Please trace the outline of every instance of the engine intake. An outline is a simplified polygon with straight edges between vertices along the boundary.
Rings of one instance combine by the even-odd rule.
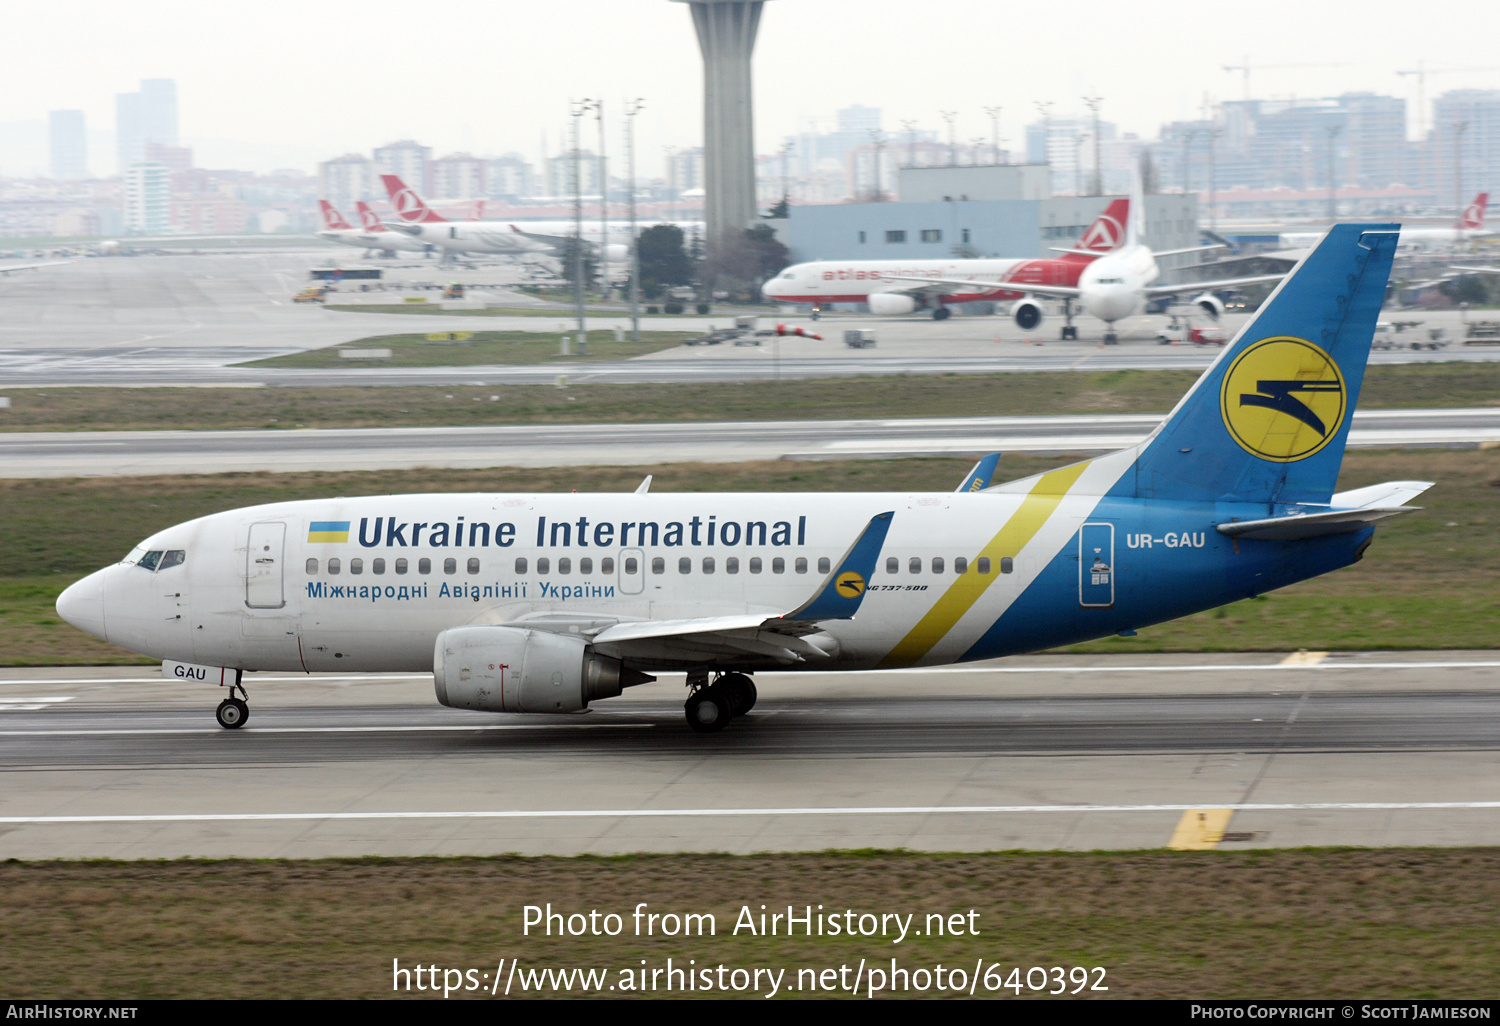
[[[1026,298],[1013,303],[1009,311],[1017,326],[1023,330],[1033,330],[1043,321],[1044,310],[1040,303],[1032,299]]]
[[[1213,320],[1218,321],[1225,309],[1223,302],[1215,295],[1211,293],[1206,293],[1193,298],[1192,303]]]
[[[593,700],[619,695],[624,687],[653,681],[652,676],[623,667],[620,660],[591,653],[584,639],[576,636],[501,626],[469,626],[448,629],[437,636],[434,654],[434,681],[437,700],[445,706],[495,712],[560,713],[581,710]]]

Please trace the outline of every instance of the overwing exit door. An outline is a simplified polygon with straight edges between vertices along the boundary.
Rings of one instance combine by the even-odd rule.
[[[1079,534],[1080,606],[1098,608],[1111,607],[1114,603],[1114,525],[1107,523],[1090,523],[1082,526]]]

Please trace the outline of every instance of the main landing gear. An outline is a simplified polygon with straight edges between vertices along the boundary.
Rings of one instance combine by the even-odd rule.
[[[1063,302],[1063,311],[1065,319],[1065,324],[1061,330],[1061,340],[1065,341],[1072,340],[1076,341],[1078,337],[1078,329],[1073,323],[1072,298],[1065,298]]]
[[[216,718],[220,726],[226,729],[237,729],[245,723],[249,716],[248,695],[241,682],[241,676],[237,671],[235,682],[224,686],[228,687],[230,696],[219,704],[216,711]],[[236,698],[236,691],[241,697]]]
[[[752,709],[757,699],[756,686],[748,675],[736,672],[719,675],[709,684],[707,670],[688,675],[688,686],[692,689],[685,705],[685,714],[689,725],[695,732],[710,733],[722,730],[734,716],[742,715]]]
[[[948,319],[951,315],[951,310],[945,305],[939,304],[933,307],[931,316],[934,321],[942,321]]]

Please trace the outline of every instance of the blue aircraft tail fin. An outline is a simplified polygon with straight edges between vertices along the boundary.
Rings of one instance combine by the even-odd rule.
[[[1137,447],[1136,457],[1113,491],[1153,499],[1282,503],[1327,503],[1333,492],[1386,288],[1398,237],[1397,224],[1342,224],[1334,226],[1288,275],[1155,432]]]

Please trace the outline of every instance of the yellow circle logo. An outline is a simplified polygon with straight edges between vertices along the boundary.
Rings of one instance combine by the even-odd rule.
[[[1319,347],[1305,340],[1291,337],[1271,337],[1252,344],[1231,365],[1224,378],[1221,393],[1221,411],[1225,425],[1239,445],[1257,457],[1274,462],[1295,462],[1317,453],[1334,437],[1346,414],[1347,388],[1335,362]]]
[[[865,589],[866,583],[863,577],[856,572],[846,571],[838,576],[835,582],[835,588],[840,595],[850,598],[858,597]]]

